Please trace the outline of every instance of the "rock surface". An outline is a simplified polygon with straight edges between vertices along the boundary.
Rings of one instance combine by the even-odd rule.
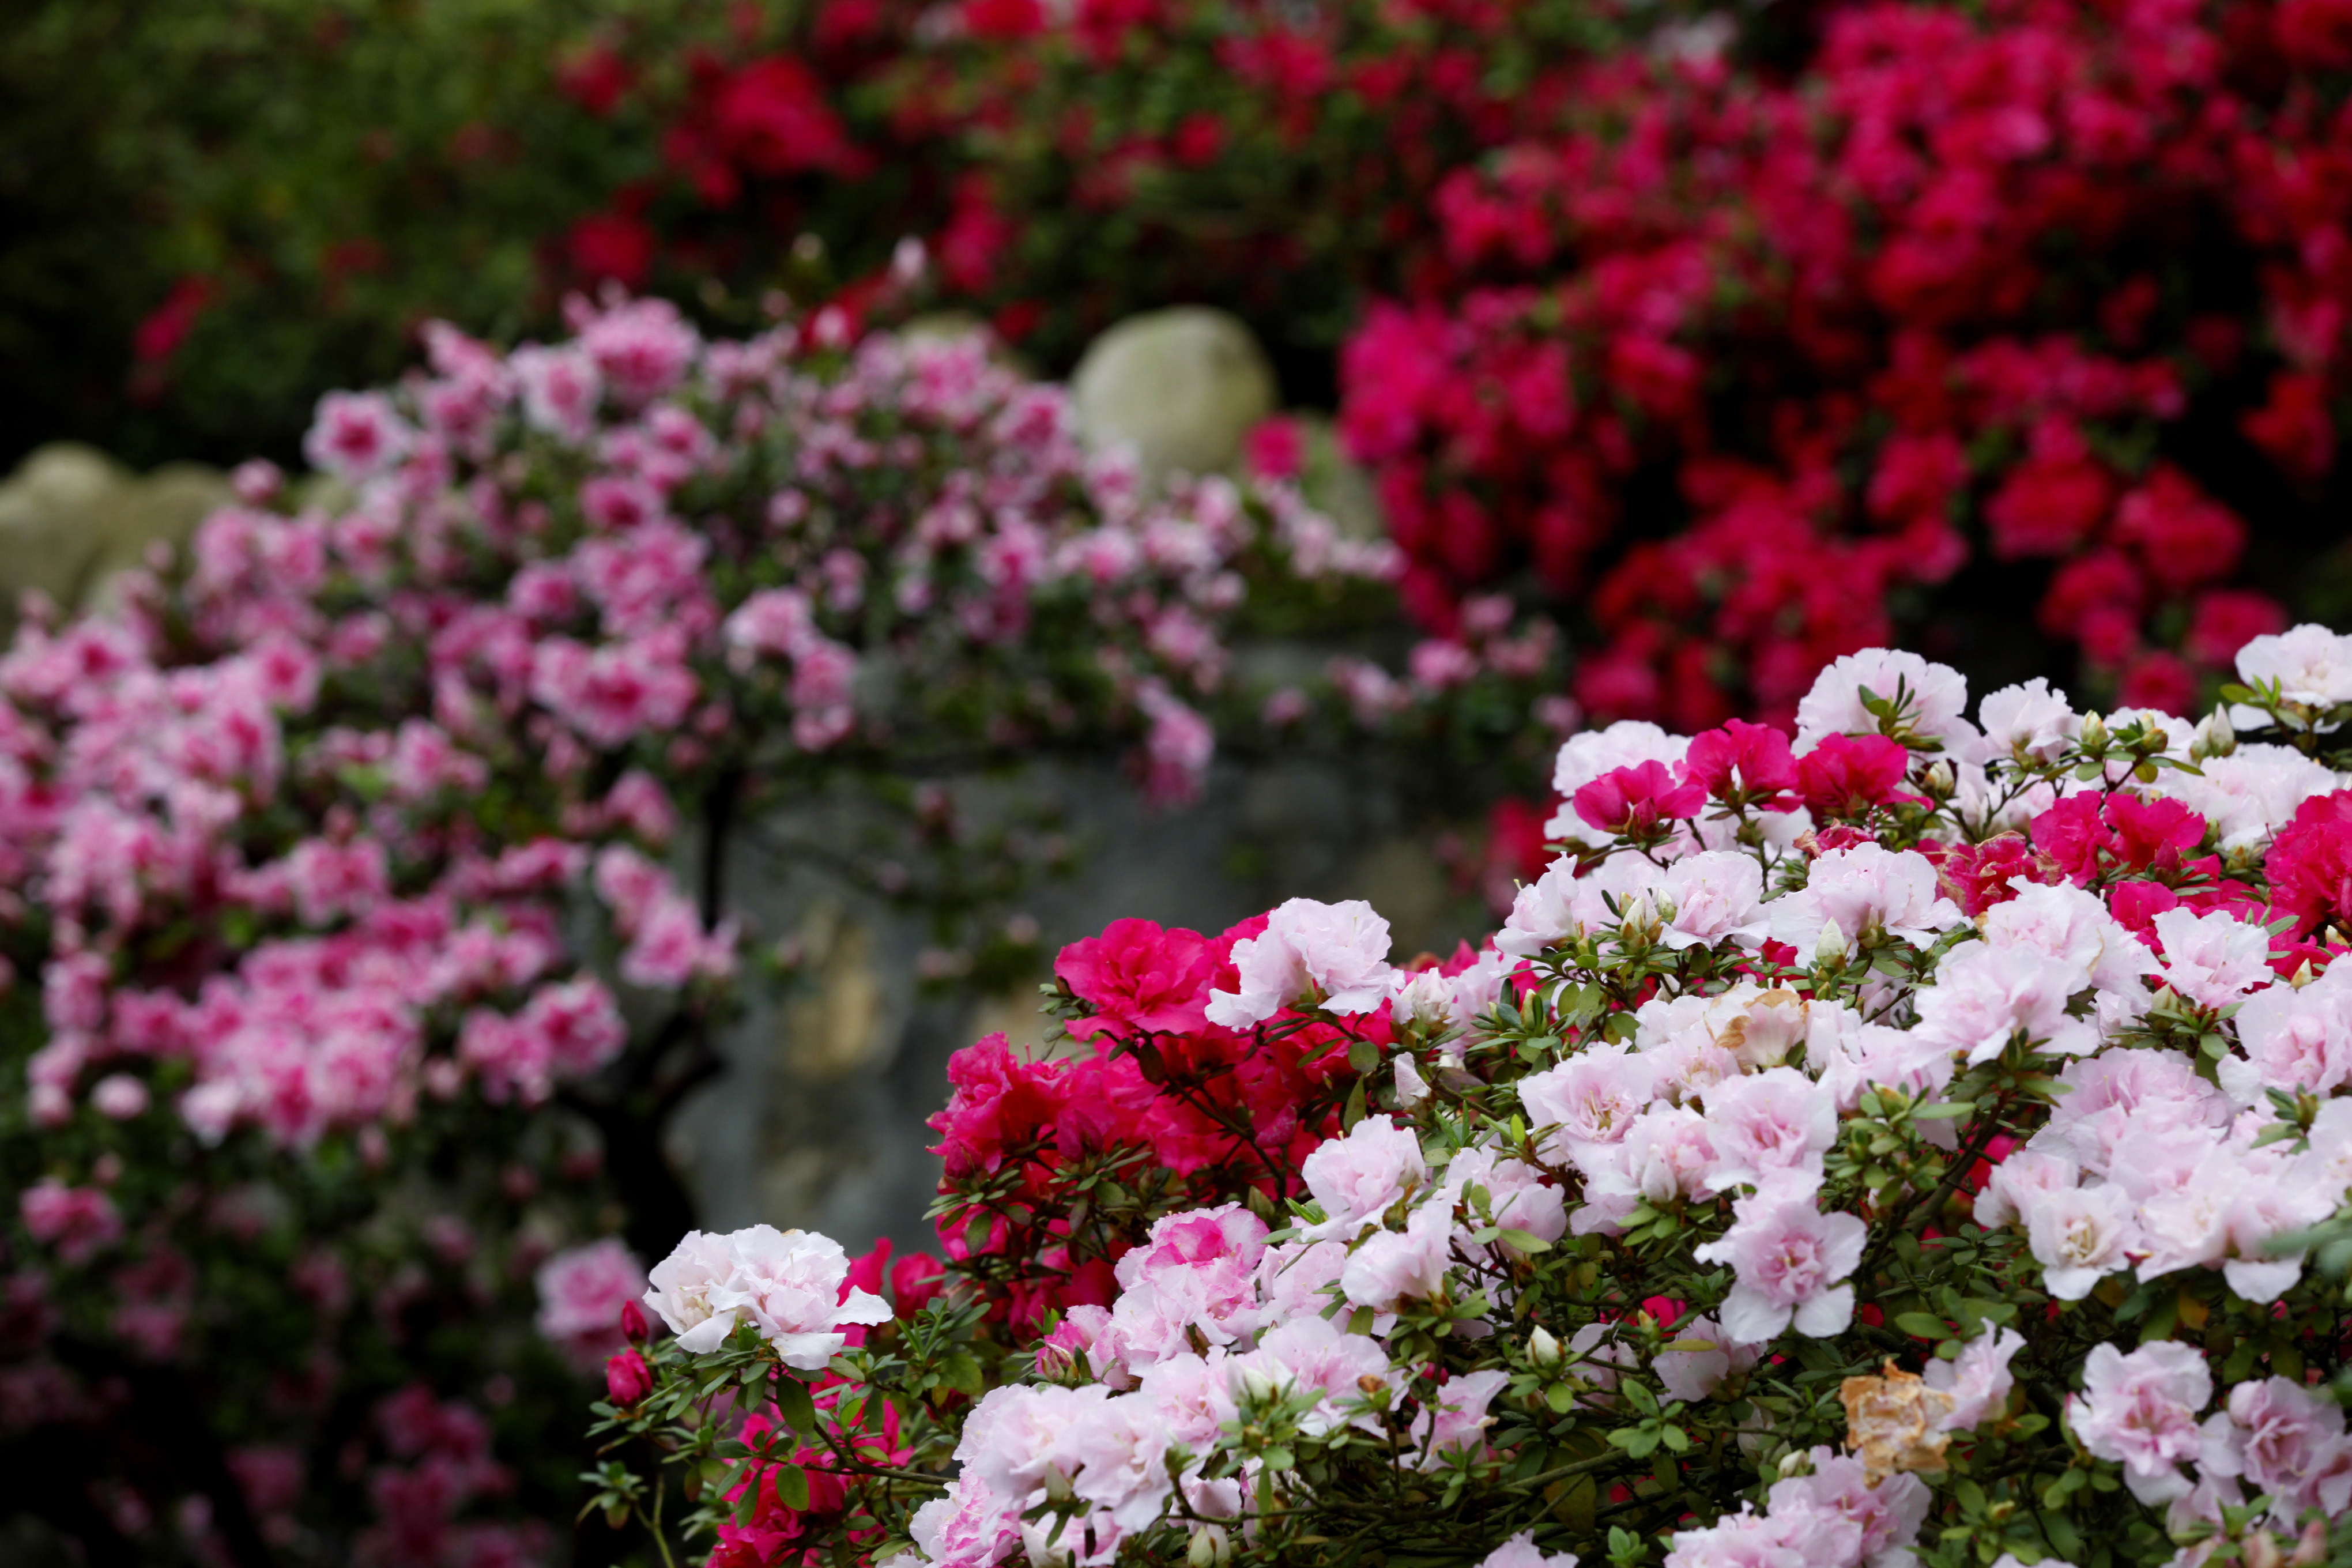
[[[68,442],[37,447],[0,486],[0,627],[13,627],[21,595],[37,591],[65,609],[84,608],[103,599],[109,582],[121,571],[142,563],[153,544],[184,545],[205,515],[232,498],[226,479],[218,471],[194,464],[170,464],[141,478],[95,448]]]
[[[672,1125],[668,1152],[696,1194],[704,1226],[726,1230],[758,1222],[820,1229],[860,1251],[872,1237],[890,1236],[902,1247],[937,1247],[923,1219],[940,1173],[926,1120],[947,1101],[947,1057],[982,1036],[1002,1030],[1017,1049],[1047,1051],[1035,989],[1059,947],[1129,915],[1213,932],[1291,896],[1367,899],[1391,921],[1394,962],[1475,936],[1495,923],[1483,909],[1451,888],[1392,786],[1334,758],[1219,762],[1201,802],[1177,812],[1147,808],[1110,766],[1035,766],[1019,782],[1053,802],[1084,855],[1072,877],[1034,888],[1021,906],[1040,926],[1039,972],[994,994],[919,985],[916,959],[931,939],[925,916],[851,889],[812,859],[778,847],[798,841],[854,841],[839,818],[817,809],[776,812],[727,858],[730,910],[764,941],[791,938],[803,956],[797,979],[782,990],[754,985],[744,1011],[719,1041],[728,1068],[684,1106]]]
[[[1200,307],[1178,307],[1129,318],[1090,343],[1071,380],[1081,437],[1097,449],[1121,443],[1133,447],[1146,485],[1158,486],[1172,472],[1204,475],[1235,468],[1246,432],[1276,409],[1277,387],[1268,359],[1244,325],[1223,312]]]

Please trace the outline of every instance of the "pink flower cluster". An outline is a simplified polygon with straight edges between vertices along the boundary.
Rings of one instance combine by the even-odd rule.
[[[1632,720],[1569,741],[1559,754],[1561,854],[1485,950],[1400,968],[1370,906],[1297,900],[1213,940],[1132,920],[1064,952],[1060,1012],[1084,1053],[1028,1063],[993,1038],[956,1058],[940,1221],[951,1286],[1034,1352],[1034,1371],[938,1418],[958,1468],[947,1492],[908,1519],[907,1568],[1066,1554],[1085,1564],[1189,1538],[1211,1559],[1317,1504],[1315,1475],[1443,1471],[1506,1483],[1535,1464],[1550,1415],[1644,1426],[1730,1435],[1780,1467],[1763,1488],[1672,1522],[1671,1565],[1891,1563],[1958,1505],[1944,1484],[1949,1450],[2011,1453],[2051,1423],[2018,1401],[2023,1380],[2057,1378],[2074,1438],[2178,1540],[2304,1526],[2352,1505],[2352,1443],[2337,1407],[2303,1378],[2114,1319],[2126,1300],[2334,1342],[2333,1289],[2284,1238],[2334,1220],[2352,1190],[2352,970],[2339,968],[2352,914],[2320,871],[2351,789],[2294,739],[2294,710],[2261,673],[2310,657],[2323,634],[2307,627],[2245,648],[2246,714],[2283,738],[2242,743],[2225,716],[2194,727],[2155,710],[2084,714],[2038,681],[1970,700],[1955,672],[1912,655],[1870,648],[1833,663],[1795,705],[1796,732],[1738,722],[1687,739]],[[1859,1358],[1873,1374],[1845,1377],[1849,1454],[1779,1441],[1790,1369]],[[1963,1324],[1903,1306],[1916,1270],[1949,1268],[1977,1294]],[[1930,1354],[1923,1375],[1879,1366],[1895,1312]],[[687,1303],[726,1269],[714,1255],[665,1299]],[[2281,917],[2280,889],[2322,889],[2311,918]],[[672,1324],[719,1321],[716,1289]],[[1500,1561],[1542,1560],[1533,1537],[1499,1546]],[[835,1273],[809,1297],[834,1311]]]
[[[573,341],[501,355],[441,325],[426,333],[432,366],[394,390],[325,399],[306,450],[346,489],[332,508],[298,508],[269,472],[244,472],[249,499],[203,525],[185,581],[139,583],[115,618],[27,628],[0,666],[0,844],[16,917],[49,910],[55,947],[41,978],[51,1038],[28,1070],[36,1118],[55,1125],[85,1100],[121,1119],[151,1099],[142,1062],[188,1060],[195,1081],[173,1105],[207,1140],[255,1124],[288,1145],[409,1114],[419,1092],[446,1097],[470,1079],[493,1100],[543,1101],[557,1082],[596,1071],[626,1043],[619,1013],[600,981],[572,973],[561,918],[585,878],[612,915],[624,982],[667,990],[723,982],[734,970],[734,927],[707,922],[655,856],[674,831],[672,793],[724,770],[790,768],[930,700],[929,670],[1077,635],[1087,654],[982,721],[999,746],[1096,721],[1089,703],[1127,711],[1154,793],[1178,797],[1197,785],[1214,743],[1195,702],[1223,678],[1219,625],[1246,595],[1241,557],[1277,547],[1312,572],[1380,578],[1385,552],[1346,542],[1283,485],[1255,502],[1221,480],[1148,501],[1121,466],[1082,455],[1064,395],[995,365],[979,339],[937,344],[870,336],[845,349],[812,323],[741,342],[709,342],[663,303],[577,306]],[[152,935],[190,919],[225,934],[163,975],[137,956]],[[497,782],[521,795],[496,819],[471,809]]]

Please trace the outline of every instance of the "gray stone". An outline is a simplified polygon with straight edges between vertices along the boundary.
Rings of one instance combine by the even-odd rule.
[[[19,595],[37,590],[68,610],[102,603],[117,573],[145,563],[153,545],[183,546],[205,515],[232,498],[227,482],[218,471],[194,464],[172,464],[142,479],[92,447],[62,442],[37,448],[0,487],[0,623],[13,625]]]
[[[1294,413],[1286,416],[1300,427],[1303,449],[1299,488],[1312,504],[1333,521],[1344,536],[1368,542],[1387,537],[1387,528],[1374,485],[1368,472],[1347,455],[1332,419],[1316,413]]]
[[[730,911],[762,941],[788,935],[802,953],[796,980],[781,992],[753,984],[744,1010],[717,1041],[728,1068],[680,1109],[669,1147],[709,1226],[724,1230],[759,1222],[817,1229],[860,1251],[876,1237],[936,1248],[923,1217],[940,1176],[927,1119],[946,1104],[948,1056],[994,1031],[1031,1059],[1071,1048],[1053,1041],[1035,991],[1058,947],[1129,915],[1213,932],[1290,896],[1370,899],[1391,921],[1398,963],[1491,928],[1491,916],[1448,883],[1394,784],[1338,757],[1218,763],[1201,802],[1179,811],[1149,808],[1110,764],[1035,764],[1011,784],[960,787],[978,811],[1019,794],[1049,802],[1083,856],[1071,877],[1033,887],[1018,905],[1040,928],[1038,972],[988,993],[919,984],[916,957],[934,938],[925,911],[892,905],[851,885],[840,859],[863,839],[855,799],[782,808],[754,825],[727,858]]]
[[[71,608],[89,569],[104,546],[89,518],[131,481],[129,472],[92,447],[62,442],[37,448],[0,487],[0,615],[12,624],[20,595],[32,590],[45,595],[63,608]]]
[[[122,571],[156,563],[155,547],[161,543],[175,553],[187,544],[205,518],[235,499],[227,481],[219,471],[195,464],[174,463],[107,493],[89,512],[89,524],[100,545],[77,594],[78,605],[87,608],[104,603],[113,578]]]
[[[1172,472],[1203,475],[1234,469],[1246,431],[1275,410],[1277,389],[1269,362],[1245,326],[1225,313],[1201,307],[1178,307],[1129,318],[1108,330],[1088,346],[1071,381],[1080,434],[1089,446],[1098,448],[1123,444],[1135,450],[1146,485],[1158,486]]]

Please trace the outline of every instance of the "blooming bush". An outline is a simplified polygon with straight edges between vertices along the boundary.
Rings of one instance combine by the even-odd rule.
[[[1437,626],[1462,588],[1522,579],[1588,614],[1597,631],[1575,686],[1589,710],[1703,729],[1735,712],[1784,719],[1828,659],[1896,636],[1931,637],[1972,668],[2051,673],[2070,644],[2094,689],[2126,703],[2188,712],[2247,638],[2284,626],[2280,605],[2238,576],[2255,542],[2268,594],[2305,592],[2299,563],[2333,540],[2323,519],[2344,391],[2343,247],[2352,207],[2334,147],[2345,113],[2338,56],[2309,5],[2100,5],[2023,0],[1973,10],[1894,2],[1839,6],[1788,75],[1729,56],[1617,55],[1577,69],[1557,132],[1528,136],[1444,178],[1433,198],[1445,259],[1423,288],[1372,308],[1344,352],[1344,427],[1379,475],[1393,535],[1414,561],[1407,595]]]
[[[1208,482],[1148,500],[1121,458],[1081,455],[1064,394],[994,363],[984,342],[854,337],[838,313],[784,322],[750,341],[706,341],[668,305],[576,302],[573,336],[503,353],[436,325],[429,366],[391,390],[329,395],[305,443],[320,476],[298,489],[265,462],[237,471],[242,501],[205,521],[187,560],[129,580],[112,614],[24,628],[0,663],[0,1043],[13,1087],[0,1105],[0,1167],[7,1174],[0,1430],[25,1501],[102,1553],[436,1564],[540,1558],[572,1491],[566,1363],[593,1369],[618,1342],[615,1310],[645,1287],[640,1260],[693,1219],[660,1143],[667,1111],[718,1068],[709,1034],[767,957],[727,911],[728,844],[745,819],[856,785],[872,856],[845,856],[978,950],[989,902],[1041,868],[1018,845],[956,824],[961,773],[1053,752],[1129,752],[1139,785],[1171,802],[1195,788],[1214,748],[1210,705],[1261,703],[1227,668],[1250,616],[1344,616],[1378,598],[1392,552],[1341,538],[1289,488]],[[1541,678],[1543,655],[1501,629],[1458,650],[1488,698]],[[1404,679],[1378,720],[1421,742],[1460,687]]]
[[[708,1538],[714,1564],[1399,1561],[1492,1565],[2321,1563],[2352,1503],[2352,1441],[2338,1401],[2352,1081],[2352,789],[2344,788],[2352,638],[2308,626],[2245,647],[2223,710],[2196,727],[2154,710],[2081,712],[2039,680],[1969,700],[1949,668],[1876,648],[1839,659],[1801,697],[1791,731],[1736,721],[1687,739],[1632,720],[1573,738],[1559,752],[1558,857],[1482,949],[1391,964],[1386,924],[1366,905],[1294,901],[1214,938],[1127,920],[1061,953],[1054,1006],[1069,1047],[1033,1061],[988,1038],[958,1057],[941,1131],[940,1264],[770,1229],[688,1237],[655,1272],[629,1347],[608,1362],[602,1505]]]

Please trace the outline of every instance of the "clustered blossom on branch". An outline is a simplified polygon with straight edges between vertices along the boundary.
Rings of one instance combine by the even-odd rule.
[[[441,324],[425,331],[430,363],[391,389],[327,396],[305,445],[320,475],[299,486],[264,462],[237,470],[238,500],[204,521],[184,559],[124,578],[110,611],[67,621],[36,612],[0,659],[0,1048],[22,1073],[0,1118],[0,1156],[16,1194],[5,1265],[31,1331],[0,1344],[0,1412],[10,1433],[106,1426],[47,1349],[68,1333],[212,1379],[208,1412],[258,1441],[360,1399],[341,1368],[401,1366],[439,1311],[530,1310],[565,1359],[592,1367],[613,1349],[613,1302],[641,1289],[599,1169],[633,1172],[628,1204],[659,1202],[661,1117],[692,1084],[746,962],[719,881],[728,822],[858,776],[944,790],[959,770],[1065,749],[1115,754],[1162,802],[1197,791],[1216,746],[1212,712],[1262,703],[1232,674],[1232,643],[1262,601],[1356,616],[1395,569],[1390,546],[1345,538],[1289,484],[1199,479],[1145,495],[1127,455],[1083,452],[1066,392],[1003,367],[984,342],[858,333],[840,310],[784,321],[749,341],[709,341],[664,302],[574,300],[572,337],[501,353]],[[196,1432],[189,1437],[214,1545],[243,1552],[247,1512]],[[303,1539],[331,1556],[349,1537],[310,1510],[336,1457],[298,1460]],[[1519,646],[1501,625],[1458,647],[1476,675],[1525,681],[1487,649]],[[1378,723],[1440,708],[1454,687],[1406,680]],[[125,1480],[133,1535],[171,1504]],[[394,1553],[394,1568],[441,1552],[429,1531]],[[454,1488],[451,1508],[512,1489]]]
[[[1737,721],[1690,738],[1625,721],[1561,748],[1559,855],[1485,947],[1398,963],[1370,908],[1297,900],[1213,938],[1129,919],[1063,952],[1056,1009],[1073,1048],[1029,1061],[992,1037],[954,1058],[937,1216],[947,1263],[882,1317],[851,1279],[878,1283],[885,1253],[822,1273],[837,1289],[793,1324],[685,1312],[693,1334],[638,1352],[599,1409],[605,1505],[662,1525],[660,1458],[726,1477],[725,1503],[692,1517],[722,1568],[835,1560],[932,1566],[1353,1562],[1369,1550],[1465,1564],[1842,1565],[2320,1561],[2352,1501],[2352,1440],[2327,1379],[2346,1365],[2338,1281],[2352,1194],[2352,638],[2306,626],[2243,649],[2227,711],[2194,726],[2154,710],[2081,712],[2039,680],[1969,700],[1955,672],[1911,654],[1864,649],[1821,673],[1787,730]],[[714,1280],[776,1239],[751,1233],[683,1243],[668,1278]],[[847,1347],[819,1369],[791,1349],[811,1329]]]
[[[2329,5],[2009,0],[1976,9],[1882,1],[1828,9],[1818,39],[1786,73],[1708,51],[1613,52],[1575,67],[1556,127],[1524,133],[1441,181],[1433,198],[1445,263],[1369,310],[1344,353],[1344,428],[1378,475],[1393,536],[1412,559],[1406,595],[1433,624],[1449,624],[1454,600],[1528,567],[1547,590],[1589,605],[1601,636],[1577,676],[1589,711],[1709,729],[1732,713],[1783,719],[1827,659],[1910,629],[1921,604],[1982,646],[2032,631],[2001,602],[2018,581],[2032,584],[2032,620],[2127,702],[2183,711],[2248,637],[2284,627],[2279,605],[2235,582],[2253,526],[2284,530],[2290,490],[2315,502],[2335,464],[2347,363],[2344,299],[2352,191],[2338,156],[2347,49]],[[2257,492],[2283,498],[2260,519],[2232,510]]]

